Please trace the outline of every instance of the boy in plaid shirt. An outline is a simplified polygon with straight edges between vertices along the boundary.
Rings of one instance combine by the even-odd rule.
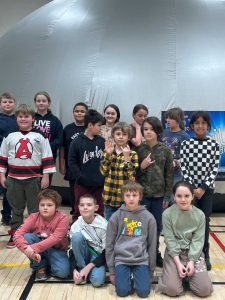
[[[138,157],[136,152],[130,149],[128,145],[128,141],[131,136],[131,128],[127,123],[123,122],[118,122],[112,129],[112,136],[113,140],[106,141],[105,146],[105,150],[102,157],[100,168],[101,173],[105,176],[105,180],[103,193],[103,197],[105,208],[105,215],[107,220],[109,220],[112,214],[121,206],[122,202],[121,191],[121,187],[126,180],[135,180],[136,169],[138,168]]]

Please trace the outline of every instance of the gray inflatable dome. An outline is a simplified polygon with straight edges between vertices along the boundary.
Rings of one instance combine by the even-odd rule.
[[[225,6],[224,1],[212,0],[91,0],[55,0],[26,17],[0,39],[0,93],[10,91],[15,94],[17,101],[33,104],[33,95],[40,90],[45,90],[49,92],[53,101],[52,106],[53,112],[59,116],[65,125],[72,120],[72,107],[78,101],[85,101],[101,112],[106,104],[115,103],[120,107],[122,114],[122,119],[130,121],[133,106],[138,103],[144,103],[150,108],[150,114],[160,115],[160,111],[175,105],[179,106],[186,110],[200,109],[215,110],[223,110],[225,94]]]

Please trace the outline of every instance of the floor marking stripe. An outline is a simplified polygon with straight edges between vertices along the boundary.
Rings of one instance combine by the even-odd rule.
[[[0,267],[28,267],[31,265],[29,264],[12,264],[6,263],[4,264],[0,264]]]
[[[215,233],[210,231],[210,234],[211,236],[220,247],[221,248],[224,253],[225,251],[225,246],[224,245],[216,235]]]
[[[20,300],[26,300],[27,298],[28,297],[33,285],[35,276],[35,273],[33,273],[30,277],[19,299]]]
[[[213,264],[212,267],[214,269],[225,269],[225,265]]]

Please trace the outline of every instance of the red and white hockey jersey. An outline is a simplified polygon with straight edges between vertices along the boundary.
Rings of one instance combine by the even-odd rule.
[[[56,172],[56,170],[52,153],[48,139],[43,136],[39,131],[33,129],[28,132],[24,132],[18,131],[11,133],[5,138],[3,140],[0,150],[0,172],[4,173],[8,172],[8,176],[18,179],[27,179],[33,177],[37,177],[42,176],[43,173],[52,173]]]

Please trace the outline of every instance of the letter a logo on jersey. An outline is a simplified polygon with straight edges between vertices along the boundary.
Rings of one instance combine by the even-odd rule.
[[[27,138],[25,139],[20,139],[18,143],[16,144],[15,151],[15,158],[26,159],[31,159],[33,147],[32,146],[29,139]]]

